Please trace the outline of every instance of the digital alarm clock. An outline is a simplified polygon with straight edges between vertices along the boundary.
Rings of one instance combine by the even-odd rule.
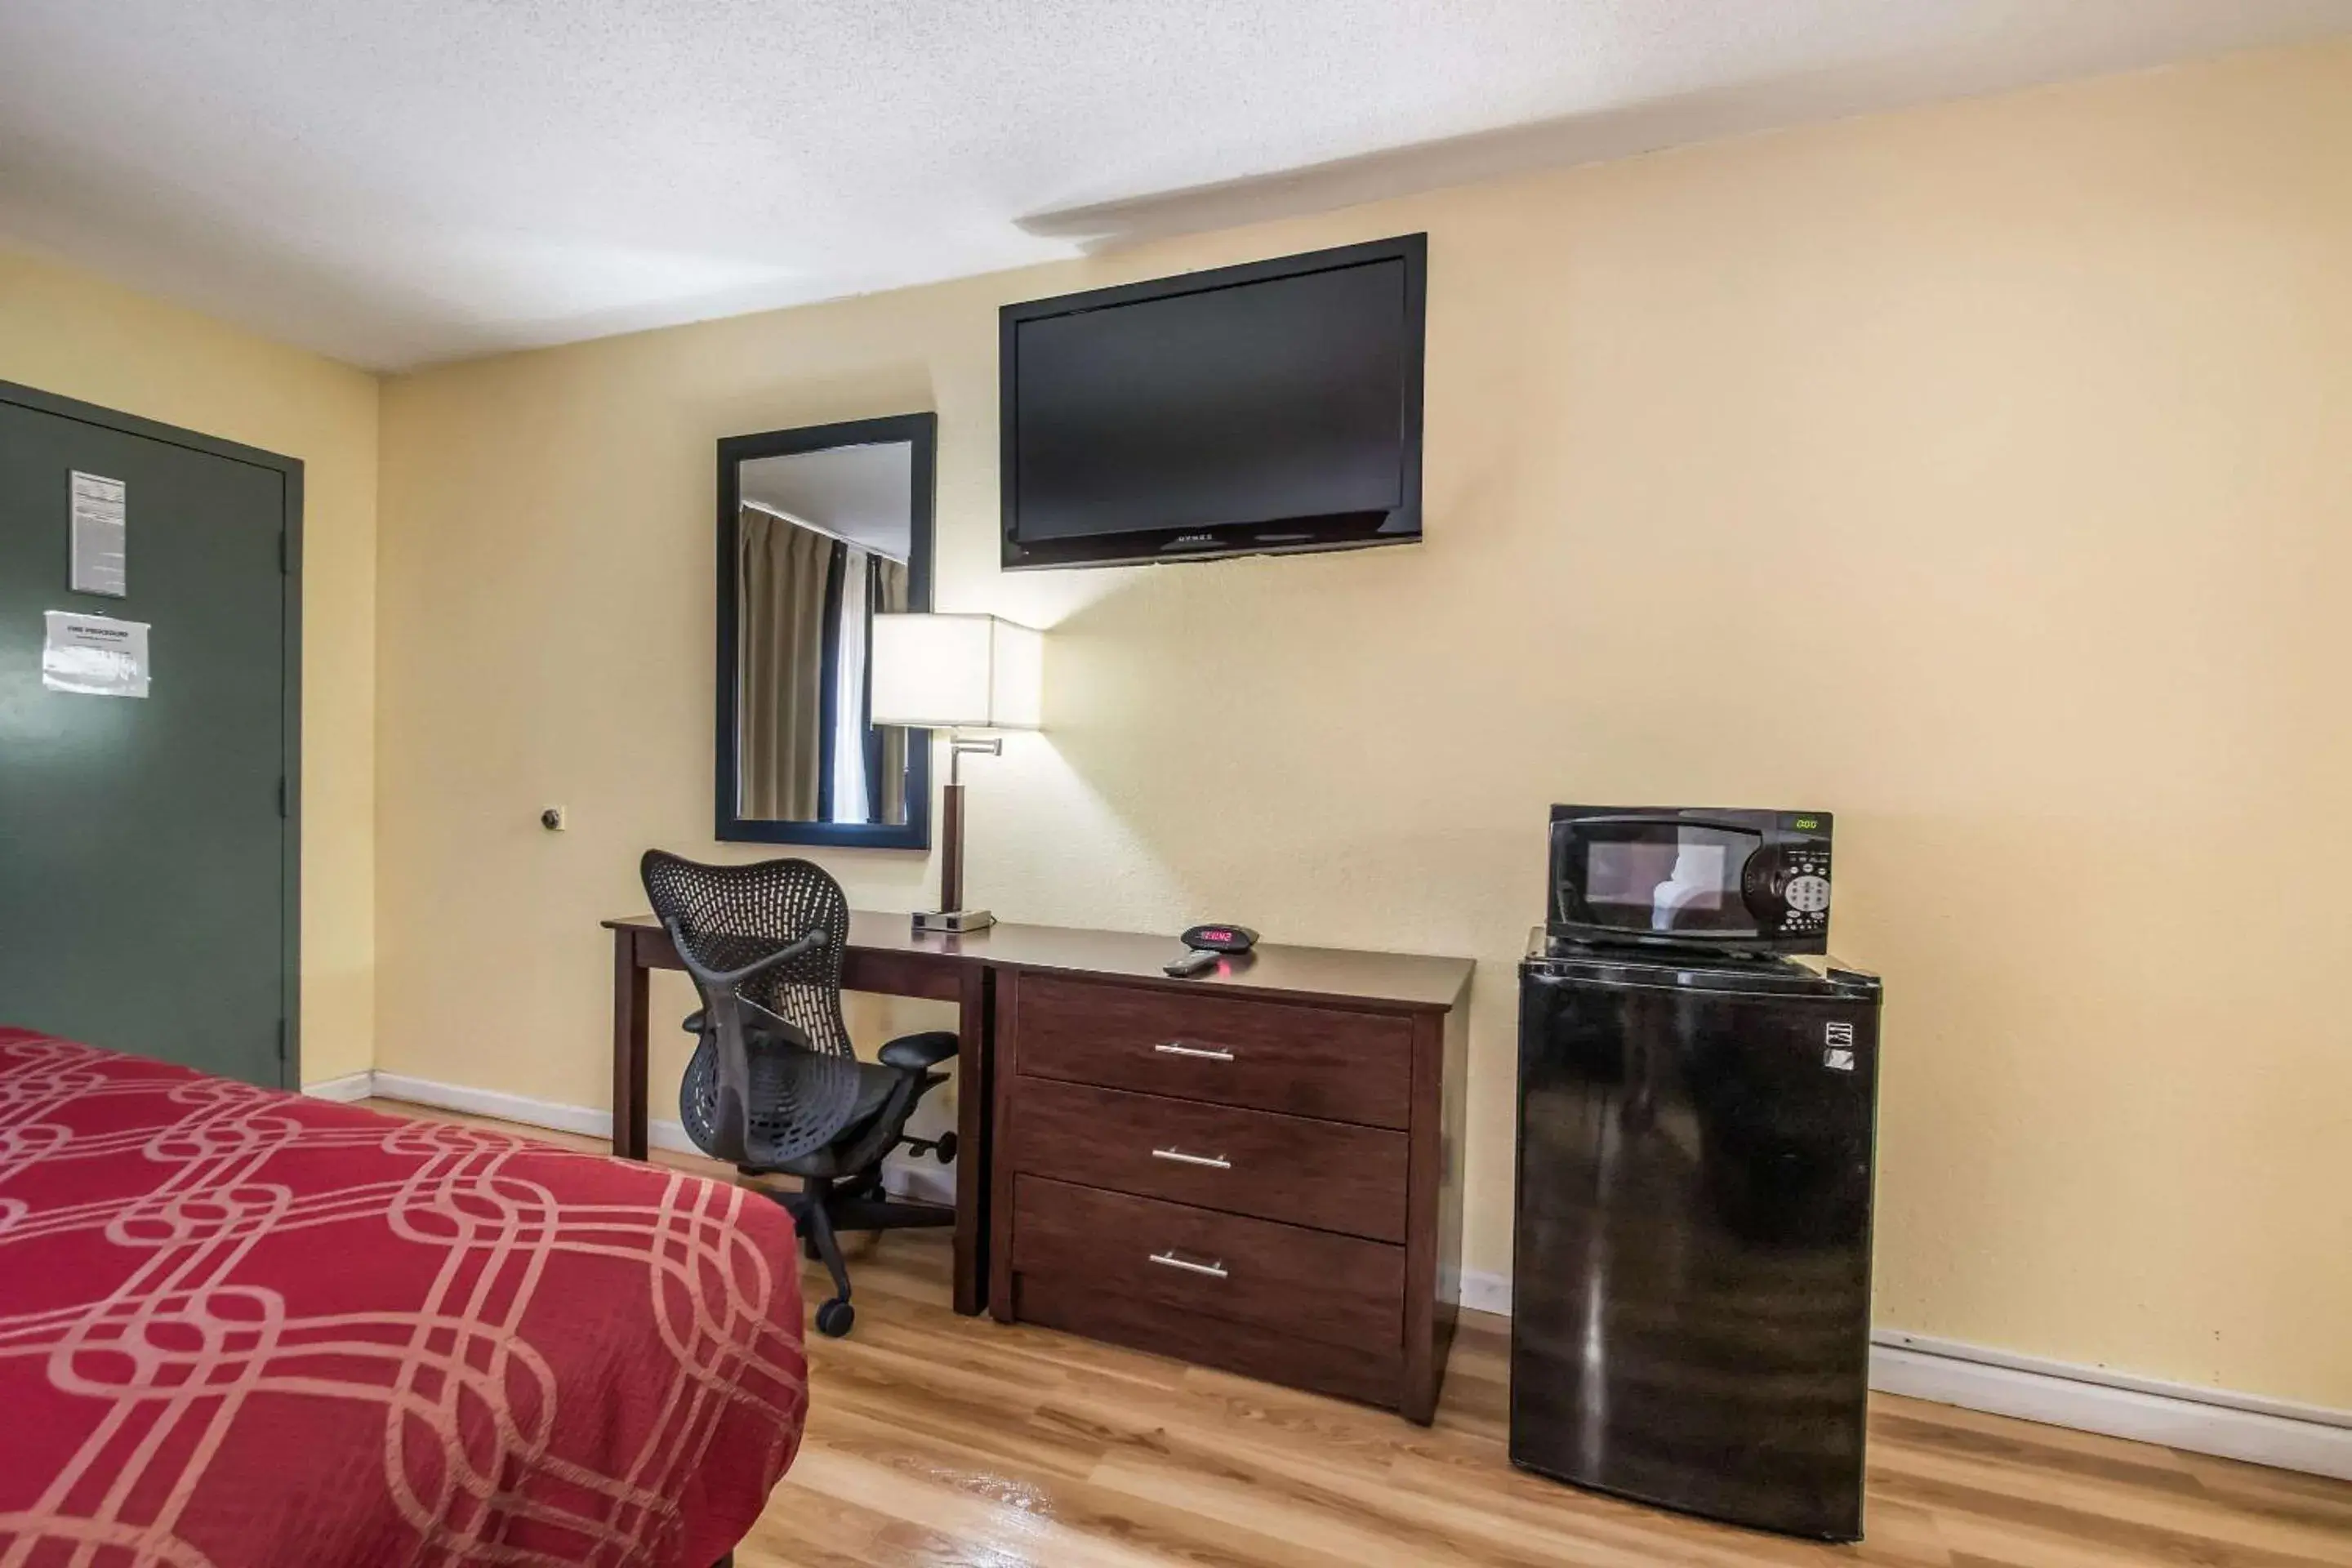
[[[1176,977],[1188,977],[1213,968],[1223,955],[1237,955],[1249,952],[1257,939],[1257,933],[1249,928],[1229,923],[1199,924],[1185,931],[1181,940],[1193,951],[1164,965],[1164,973]]]

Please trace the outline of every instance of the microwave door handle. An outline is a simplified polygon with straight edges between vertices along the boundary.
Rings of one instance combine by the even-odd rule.
[[[1759,926],[1759,935],[1772,935],[1778,932],[1786,904],[1780,889],[1784,883],[1784,853],[1777,844],[1762,844],[1750,857],[1740,876],[1742,900]]]
[[[1752,825],[1733,823],[1706,818],[1637,814],[1564,819],[1559,826],[1571,830],[1585,826],[1630,826],[1672,827],[1696,827],[1763,839],[1767,834]]]

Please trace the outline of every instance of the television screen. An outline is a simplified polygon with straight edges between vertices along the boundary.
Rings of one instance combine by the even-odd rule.
[[[1418,537],[1423,237],[1415,237],[1005,308],[1003,323],[1004,563],[1010,567],[1099,563],[1402,542]]]

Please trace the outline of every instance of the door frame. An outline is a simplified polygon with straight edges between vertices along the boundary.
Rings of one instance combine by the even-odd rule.
[[[304,465],[298,459],[0,379],[0,403],[275,471],[282,477],[281,555],[282,656],[281,677],[284,801],[281,833],[282,978],[280,1089],[300,1089],[301,753],[302,594]]]

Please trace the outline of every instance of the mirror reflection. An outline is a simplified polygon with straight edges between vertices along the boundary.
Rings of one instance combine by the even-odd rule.
[[[909,761],[925,753],[917,732],[869,723],[871,622],[876,614],[928,608],[929,450],[911,437],[853,440],[733,458],[731,521],[732,700],[721,735],[721,787],[731,784],[732,802],[723,801],[719,836],[808,842],[915,843],[926,795]],[[739,439],[729,446],[798,443],[824,434],[814,430]]]

